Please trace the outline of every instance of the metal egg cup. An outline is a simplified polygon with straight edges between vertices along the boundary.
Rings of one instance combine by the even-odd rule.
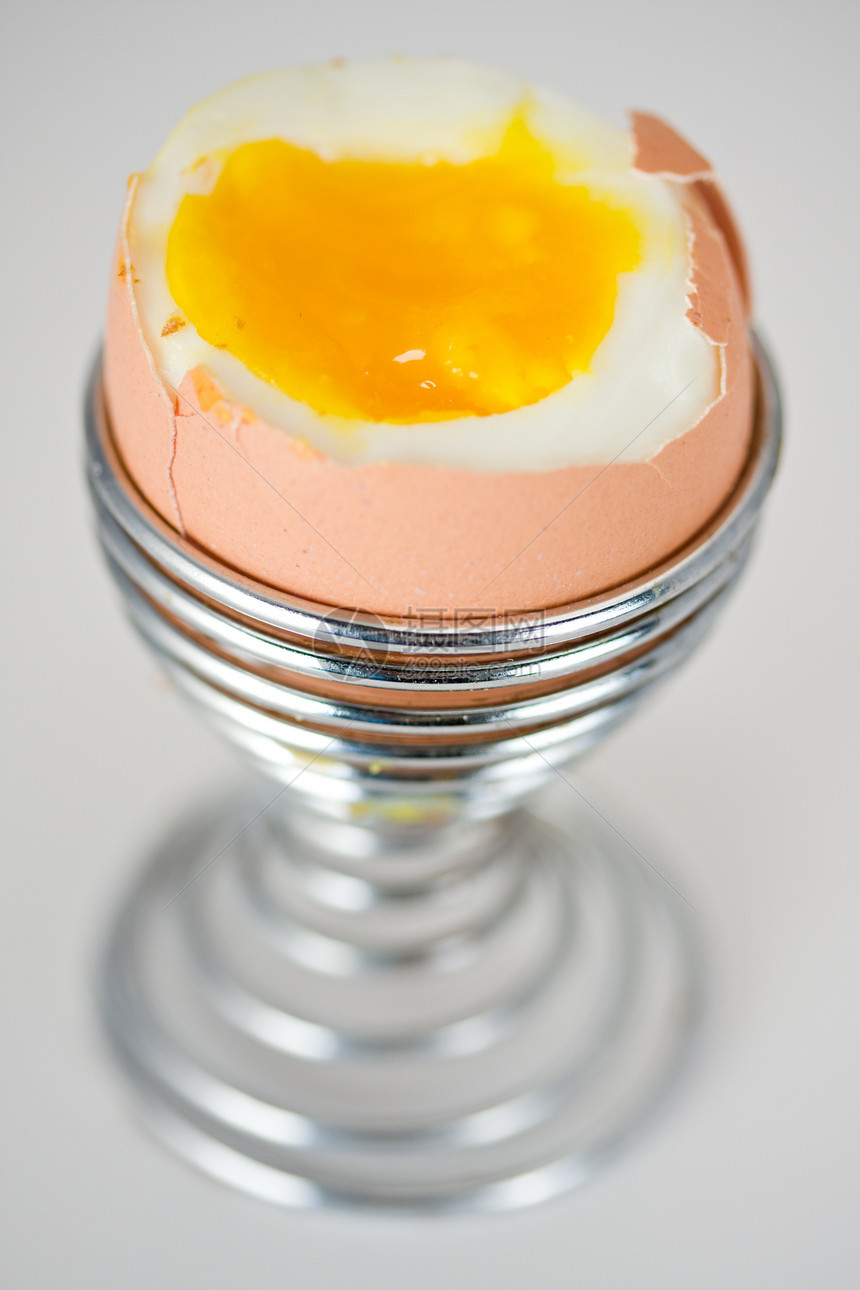
[[[541,615],[381,618],[302,601],[243,577],[178,535],[141,499],[112,444],[97,366],[87,394],[88,469],[103,549],[134,624],[177,686],[259,771],[259,788],[199,812],[170,834],[127,896],[112,929],[100,972],[100,1002],[106,1034],[152,1128],[176,1151],[212,1176],[271,1201],[294,1206],[342,1205],[407,1209],[502,1209],[531,1203],[581,1182],[637,1129],[670,1088],[687,1051],[700,1008],[702,972],[688,908],[606,820],[572,798],[569,819],[544,819],[534,794],[625,718],[652,686],[675,670],[702,638],[743,568],[779,451],[780,411],[771,366],[759,346],[756,431],[747,469],[722,514],[679,555],[635,585]]]

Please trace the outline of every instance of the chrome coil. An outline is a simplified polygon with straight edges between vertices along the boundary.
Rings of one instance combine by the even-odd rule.
[[[495,1209],[528,1204],[581,1182],[629,1136],[672,1087],[701,1010],[701,958],[684,901],[605,819],[569,796],[563,820],[519,804],[564,764],[594,744],[688,656],[721,608],[744,565],[778,454],[781,420],[771,370],[760,350],[756,429],[748,467],[723,512],[687,549],[642,582],[577,605],[483,622],[418,622],[334,609],[275,592],[224,566],[171,530],[135,491],[112,444],[96,369],[87,397],[88,467],[104,551],[133,623],[180,690],[280,791],[225,799],[170,834],[130,891],[113,925],[100,972],[101,1009],[106,1035],[154,1130],[183,1158],[235,1187],[285,1205]]]

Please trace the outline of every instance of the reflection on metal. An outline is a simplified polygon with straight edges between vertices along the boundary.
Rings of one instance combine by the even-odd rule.
[[[227,1183],[281,1204],[493,1209],[532,1203],[581,1181],[636,1128],[669,1088],[686,1050],[700,1001],[700,973],[686,907],[609,826],[572,802],[568,820],[551,825],[526,804],[538,789],[612,728],[695,648],[740,573],[776,463],[780,434],[778,405],[769,364],[760,352],[757,433],[748,468],[724,513],[684,552],[645,581],[582,604],[512,620],[426,623],[336,611],[276,593],[228,569],[175,534],[138,496],[113,449],[95,372],[86,403],[89,473],[105,555],[136,627],[181,690],[269,781],[260,791],[200,813],[169,838],[129,895],[113,928],[101,975],[101,1004],[109,1038],[155,1129],[176,1151]]]

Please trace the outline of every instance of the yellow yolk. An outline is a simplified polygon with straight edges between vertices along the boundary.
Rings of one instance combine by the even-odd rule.
[[[498,152],[463,165],[437,160],[426,164],[345,159],[329,161],[277,138],[242,145],[228,156],[211,193],[184,195],[167,241],[167,279],[173,299],[206,342],[229,351],[254,373],[321,413],[362,420],[408,423],[503,412],[536,402],[585,372],[613,321],[619,275],[637,267],[642,241],[632,213],[591,194],[585,185],[557,181],[559,160],[533,136],[519,113],[512,119]]]

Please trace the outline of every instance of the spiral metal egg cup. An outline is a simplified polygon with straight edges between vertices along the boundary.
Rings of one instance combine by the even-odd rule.
[[[781,419],[771,367],[759,348],[755,441],[743,476],[721,515],[679,555],[635,585],[543,614],[499,616],[474,608],[449,616],[391,619],[334,609],[274,591],[230,569],[171,530],[136,491],[113,445],[96,368],[87,395],[88,468],[102,546],[135,627],[180,690],[259,772],[257,788],[198,812],[171,834],[135,884],[115,921],[100,973],[101,1006],[107,1036],[150,1124],[172,1148],[207,1172],[251,1193],[288,1205],[498,1209],[530,1203],[581,1181],[637,1128],[670,1087],[688,1047],[701,1001],[701,970],[686,906],[608,822],[572,799],[569,815],[548,820],[529,800],[616,725],[696,648],[742,570],[778,455]]]

